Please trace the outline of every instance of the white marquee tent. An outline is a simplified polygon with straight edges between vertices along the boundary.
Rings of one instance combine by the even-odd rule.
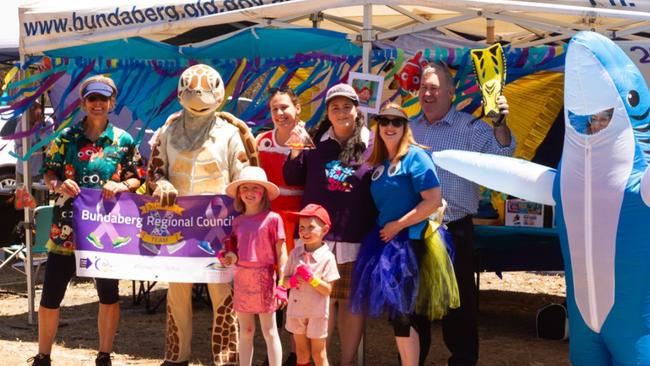
[[[502,41],[523,47],[566,40],[579,30],[593,30],[621,40],[645,38],[645,31],[650,30],[650,0],[627,0],[557,0],[535,1],[457,0],[452,2],[439,0],[237,0],[148,0],[134,1],[116,0],[109,7],[105,1],[87,0],[81,3],[71,3],[55,1],[42,1],[19,7],[20,45],[21,55],[37,54],[47,50],[128,37],[139,36],[161,40],[198,27],[241,22],[248,22],[261,26],[287,27],[296,26],[314,26],[348,32],[369,47],[370,42],[428,29],[436,29],[451,37],[481,39],[488,43]]]
[[[104,41],[137,36],[158,40],[164,40],[196,28],[222,24],[238,24],[242,27],[250,24],[254,27],[319,27],[349,33],[350,38],[363,44],[364,54],[364,71],[368,70],[371,42],[434,28],[452,39],[469,39],[486,43],[503,42],[522,47],[552,43],[559,44],[565,42],[575,33],[582,30],[593,30],[618,40],[642,40],[649,37],[645,32],[650,31],[650,0],[555,0],[535,1],[457,0],[453,1],[431,0],[215,0],[166,0],[112,1],[86,0],[82,2],[48,1],[16,1],[25,4],[18,7],[19,47],[21,56],[40,55],[45,51]],[[28,283],[30,303],[29,320],[31,324],[33,313],[33,288],[31,278]]]

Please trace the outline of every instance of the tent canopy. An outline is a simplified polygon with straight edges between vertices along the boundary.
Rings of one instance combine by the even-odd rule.
[[[184,47],[175,46],[138,37],[126,39],[121,39],[47,51],[45,53],[48,57],[88,58],[86,59],[101,58],[107,59],[116,58],[170,60],[181,58],[190,59],[204,59],[215,58],[226,59],[247,58],[252,59],[256,57],[271,58],[317,51],[330,55],[361,56],[361,48],[350,43],[342,33],[317,29],[280,29],[248,28],[222,41]]]
[[[285,27],[290,26],[315,26],[349,33],[364,41],[380,40],[418,31],[434,28],[450,36],[477,40],[510,42],[522,47],[566,40],[579,30],[594,30],[617,39],[637,39],[650,29],[650,0],[622,2],[585,0],[547,0],[543,2],[530,1],[458,0],[451,2],[439,0],[288,0],[281,2],[274,0],[145,0],[136,2],[117,0],[109,7],[105,1],[87,0],[82,3],[43,1],[19,7],[20,46],[22,54],[39,54],[48,50],[98,42],[138,36],[160,40],[170,38],[199,27],[248,21],[263,26]],[[364,8],[367,15],[367,31],[363,31]],[[373,5],[371,10],[363,5]]]
[[[19,57],[19,40],[20,36],[19,31],[18,9],[19,5],[25,3],[25,0],[5,0],[0,3],[0,12],[5,15],[2,22],[0,22],[0,62],[12,60],[17,60]]]

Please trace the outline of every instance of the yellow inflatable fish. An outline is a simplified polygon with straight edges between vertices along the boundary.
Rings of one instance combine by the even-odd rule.
[[[484,116],[495,118],[499,113],[496,101],[498,96],[502,95],[503,87],[505,86],[506,70],[505,58],[500,44],[495,44],[485,49],[471,50],[471,56],[478,84],[482,94]]]

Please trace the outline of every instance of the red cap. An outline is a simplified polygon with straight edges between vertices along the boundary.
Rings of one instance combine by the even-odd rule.
[[[326,209],[320,205],[316,204],[309,204],[300,211],[298,212],[289,212],[288,215],[289,218],[295,220],[299,219],[301,217],[315,217],[319,219],[331,228],[331,223],[329,215]]]

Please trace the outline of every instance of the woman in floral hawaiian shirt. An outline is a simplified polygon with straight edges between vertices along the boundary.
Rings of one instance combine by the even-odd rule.
[[[102,189],[103,199],[111,199],[116,193],[134,191],[142,184],[137,169],[139,154],[133,138],[126,132],[108,122],[108,114],[115,104],[117,90],[113,81],[109,78],[99,75],[86,79],[80,86],[81,107],[86,113],[84,119],[77,124],[64,130],[52,143],[48,151],[43,170],[46,183],[58,196],[55,204],[53,221],[48,248],[49,252],[41,301],[38,313],[39,329],[39,353],[32,359],[35,366],[50,365],[50,355],[59,322],[60,305],[69,282],[75,273],[74,250],[75,243],[72,222],[72,201],[80,192],[80,187]],[[110,354],[120,315],[118,285],[118,280],[96,278],[96,285],[100,303],[98,317],[99,351],[95,361],[96,365],[111,365]],[[113,245],[119,245],[120,238],[116,238]]]

